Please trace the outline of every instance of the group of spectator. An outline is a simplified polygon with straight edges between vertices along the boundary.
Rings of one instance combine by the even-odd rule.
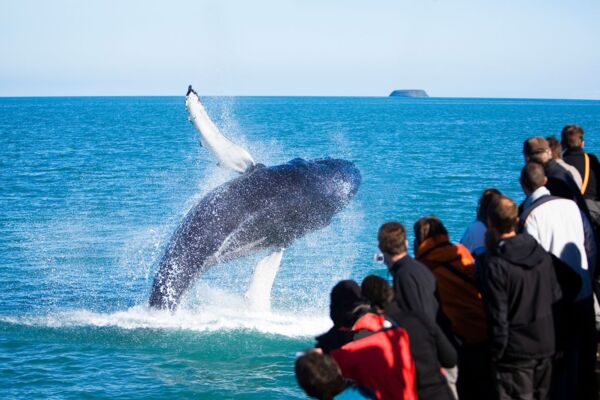
[[[595,373],[596,356],[597,262],[600,214],[600,164],[595,156],[584,151],[583,129],[575,125],[566,125],[562,131],[560,143],[556,138],[530,137],[522,145],[525,162],[519,181],[526,197],[520,206],[494,188],[486,189],[480,198],[476,220],[468,226],[460,243],[452,243],[441,220],[433,216],[422,217],[414,223],[413,259],[410,255],[405,226],[397,221],[385,222],[379,229],[377,239],[381,257],[392,277],[392,286],[383,278],[373,275],[366,276],[360,285],[352,280],[341,281],[331,290],[330,313],[334,327],[316,338],[316,346],[296,358],[295,373],[299,384],[309,396],[321,399],[421,399],[425,400],[546,399],[596,399],[598,395]]]

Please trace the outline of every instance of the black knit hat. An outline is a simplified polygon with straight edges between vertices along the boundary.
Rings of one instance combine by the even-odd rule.
[[[354,314],[355,309],[364,303],[359,285],[353,280],[342,280],[333,287],[330,297],[330,316],[335,326],[351,327],[354,323],[356,318]]]

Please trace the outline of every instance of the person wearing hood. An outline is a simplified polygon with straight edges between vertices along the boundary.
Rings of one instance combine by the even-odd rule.
[[[549,395],[552,368],[551,359],[555,352],[555,342],[553,306],[563,296],[557,282],[551,256],[530,234],[516,234],[518,213],[516,204],[509,197],[499,196],[493,199],[488,209],[488,230],[486,236],[486,253],[476,272],[488,319],[491,363],[493,371],[494,387],[497,399],[547,399]]]
[[[329,331],[317,337],[315,347],[320,348],[326,353],[341,347],[345,344],[351,342],[354,338],[354,333],[352,327],[360,315],[369,309],[361,294],[360,286],[353,280],[342,280],[333,287],[330,296],[330,317],[334,325]]]

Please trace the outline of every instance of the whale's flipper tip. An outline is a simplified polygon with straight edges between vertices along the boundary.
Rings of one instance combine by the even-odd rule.
[[[197,94],[192,87],[192,85],[189,85],[188,88],[186,95],[187,96],[191,93],[196,94],[197,96]]]

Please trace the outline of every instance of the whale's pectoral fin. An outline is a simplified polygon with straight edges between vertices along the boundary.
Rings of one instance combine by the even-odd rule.
[[[280,265],[284,249],[280,249],[265,257],[257,263],[254,273],[247,291],[245,297],[252,309],[260,311],[265,311],[270,309],[270,302],[272,286]]]
[[[201,103],[197,94],[190,85],[186,97],[186,106],[190,120],[199,133],[202,146],[212,153],[220,165],[238,172],[243,173],[255,165],[254,160],[247,150],[231,141],[222,134],[210,118],[208,114]]]
[[[195,94],[197,97],[197,93],[192,87],[192,85],[189,85],[188,88],[186,95],[187,96],[191,93]]]

